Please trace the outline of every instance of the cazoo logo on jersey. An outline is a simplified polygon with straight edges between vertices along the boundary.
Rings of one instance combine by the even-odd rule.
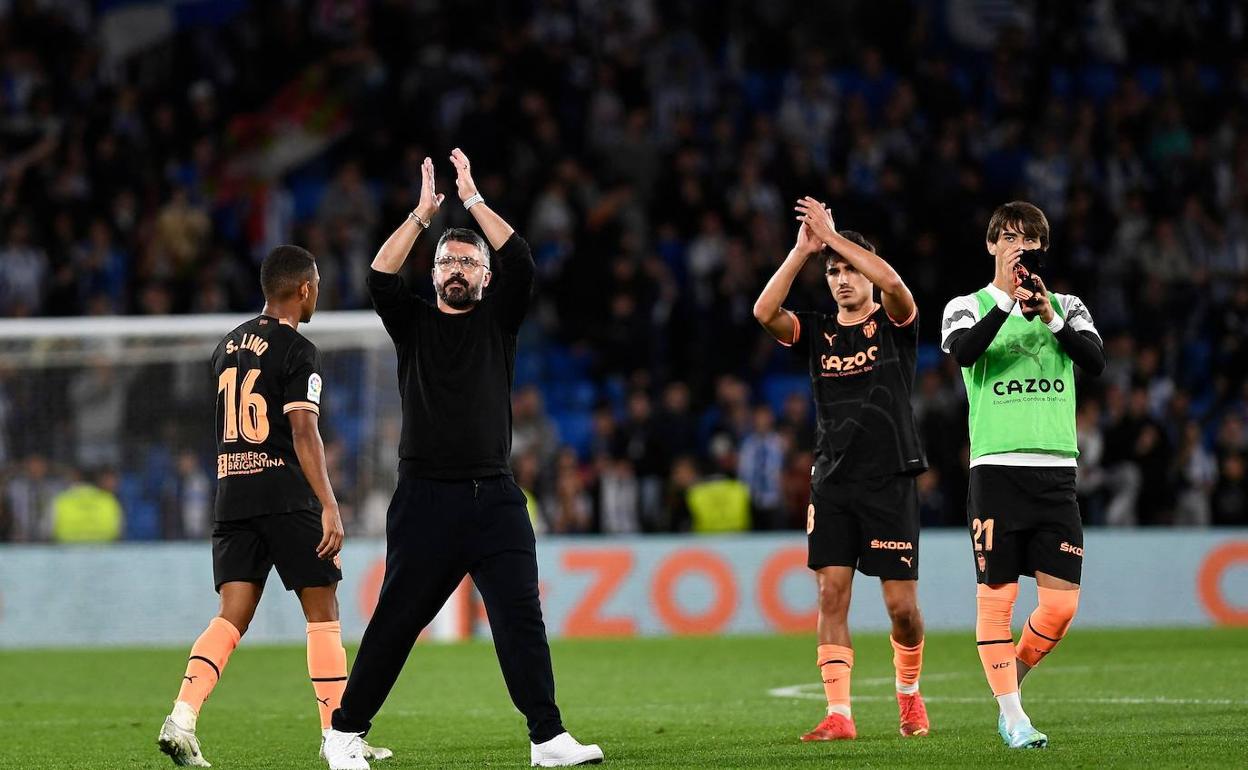
[[[846,372],[861,368],[868,364],[877,360],[878,346],[874,344],[865,350],[852,355],[840,356],[833,354],[820,356],[821,366],[825,372]]]
[[[1043,378],[1028,378],[1023,380],[996,381],[993,385],[993,391],[995,395],[1002,396],[1023,393],[1062,393],[1067,389],[1063,380],[1059,379],[1050,380]]]

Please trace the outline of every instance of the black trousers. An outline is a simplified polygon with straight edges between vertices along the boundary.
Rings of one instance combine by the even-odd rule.
[[[338,710],[333,713],[333,727],[339,731],[366,732],[400,674],[417,636],[432,620],[466,574],[471,576],[484,601],[497,655],[512,702],[527,719],[530,740],[539,744],[564,732],[556,702],[550,651],[540,608],[535,540],[523,493],[509,476],[465,481],[442,481],[401,476],[387,515],[387,550],[385,574],[377,606],[367,627]]]

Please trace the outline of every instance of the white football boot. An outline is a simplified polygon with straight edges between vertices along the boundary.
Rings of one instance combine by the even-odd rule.
[[[161,751],[169,756],[176,766],[212,767],[203,756],[195,732],[196,713],[186,704],[178,701],[174,707],[173,711],[165,720],[158,736],[157,744]]]

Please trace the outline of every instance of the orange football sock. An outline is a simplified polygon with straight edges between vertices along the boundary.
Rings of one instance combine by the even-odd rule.
[[[214,618],[193,645],[177,700],[187,703],[197,714],[217,683],[233,650],[238,645],[241,635],[237,628],[227,620],[219,616]]]
[[[1037,587],[1038,605],[1029,618],[1023,630],[1015,652],[1017,657],[1029,667],[1036,667],[1046,655],[1052,651],[1065,635],[1074,618],[1078,607],[1079,589],[1063,590]]]
[[[345,689],[347,678],[346,654],[341,641],[340,621],[312,622],[307,624],[307,659],[309,675],[313,685],[320,715],[322,729],[330,728],[332,712],[339,707],[342,694]]]
[[[995,587],[979,584],[977,588],[977,612],[976,635],[979,655],[990,686],[995,696],[1016,692],[1018,688],[1014,646],[1011,629],[1012,610],[1017,597],[1018,583],[1007,583]]]
[[[922,656],[924,644],[924,640],[920,639],[918,645],[911,647],[903,646],[890,636],[890,642],[894,650],[893,662],[896,674],[896,686],[898,691],[908,694],[912,694],[918,691],[918,682],[922,665]]]
[[[828,704],[828,714],[839,713],[847,717],[851,717],[850,702],[850,686],[854,655],[852,648],[833,644],[820,644],[817,649],[819,666]]]

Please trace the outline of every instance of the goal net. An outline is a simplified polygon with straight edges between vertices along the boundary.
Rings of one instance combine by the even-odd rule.
[[[204,537],[210,529],[215,480],[214,407],[216,381],[209,363],[214,346],[249,315],[201,315],[197,316],[1,320],[0,331],[0,540],[37,541],[51,538],[52,498],[82,480],[113,492],[124,510],[124,538],[142,540]],[[330,474],[349,534],[383,535],[386,506],[395,484],[400,416],[393,347],[378,318],[369,311],[321,312],[299,330],[320,348],[324,367],[326,410],[319,418]]]

